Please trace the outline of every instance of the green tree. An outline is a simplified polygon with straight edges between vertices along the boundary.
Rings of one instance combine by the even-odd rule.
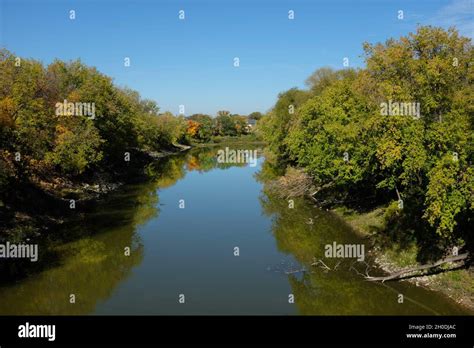
[[[197,135],[197,138],[202,141],[209,141],[211,138],[213,134],[214,130],[213,124],[213,120],[210,115],[202,114],[194,114],[187,118],[189,119],[198,122],[200,124]]]
[[[338,80],[342,80],[346,78],[353,78],[356,73],[354,69],[335,70],[330,67],[323,67],[318,69],[309,76],[306,81],[306,85],[310,88],[310,90],[313,95],[317,95],[321,93],[325,89]]]
[[[366,69],[335,71],[329,68],[320,68],[307,80],[310,91],[290,90],[280,95],[274,108],[260,122],[265,138],[278,160],[305,168],[319,187],[332,187],[335,193],[345,193],[347,199],[354,200],[370,192],[386,202],[401,199],[404,204],[403,211],[398,212],[399,219],[410,223],[411,232],[405,229],[404,234],[414,233],[418,239],[445,246],[451,243],[474,241],[467,232],[473,209],[473,179],[474,71],[472,64],[474,52],[470,39],[460,36],[455,29],[446,30],[427,26],[397,40],[393,39],[375,45],[365,44]],[[383,106],[391,102],[418,105],[420,113],[411,115],[396,113],[389,115],[382,113]],[[287,107],[296,105],[294,114],[287,113]]]
[[[97,149],[101,146],[102,140],[97,131],[93,126],[91,122],[83,121],[78,121],[73,128],[69,129],[61,125],[57,125],[57,134],[53,150],[45,155],[46,161],[50,162],[60,167],[62,173],[75,174],[80,174],[102,159],[102,153]]]
[[[214,120],[215,135],[226,136],[235,136],[237,135],[237,131],[235,125],[235,119],[228,114],[230,113],[222,113],[220,111]]]
[[[264,115],[260,112],[253,112],[248,115],[248,119],[252,119],[257,121],[260,120],[263,116]]]
[[[275,153],[279,161],[284,161],[290,158],[285,139],[288,134],[290,128],[296,118],[296,114],[299,107],[311,96],[309,92],[297,89],[298,88],[293,88],[283,93],[279,94],[277,103],[262,121],[261,128],[268,143],[269,148]]]

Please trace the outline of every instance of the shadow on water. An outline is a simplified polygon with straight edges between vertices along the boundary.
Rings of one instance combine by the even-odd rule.
[[[217,153],[222,147],[199,148],[159,160],[144,169],[150,181],[126,186],[79,212],[77,218],[66,222],[59,230],[50,232],[40,245],[40,260],[26,277],[0,286],[0,314],[97,314],[97,308],[108,303],[102,310],[126,315],[131,307],[138,313],[148,311],[159,315],[165,306],[169,313],[178,314],[189,309],[194,313],[265,314],[464,314],[463,309],[439,294],[405,283],[378,284],[366,282],[352,268],[354,261],[324,258],[324,246],[333,242],[363,244],[367,242],[355,234],[343,221],[332,214],[318,209],[302,199],[296,199],[294,209],[288,209],[288,202],[271,195],[262,184],[278,173],[265,162],[256,175],[258,185],[252,178],[253,172],[245,169],[246,163],[218,163]],[[171,192],[185,182],[189,199],[197,202],[202,208],[186,211],[195,221],[193,225],[179,220],[182,213],[171,207],[160,200],[163,192]],[[171,279],[191,285],[203,297],[185,309],[169,306],[168,300],[155,294],[175,291],[167,282]],[[217,199],[228,199],[228,192],[212,192],[229,184],[228,169],[240,167],[230,175],[234,180],[238,177],[246,184],[232,191],[232,209],[228,210]],[[238,235],[245,253],[238,263],[222,254]],[[173,260],[185,259],[186,252],[198,252],[202,265],[192,265],[186,260],[173,264]],[[331,270],[310,265],[321,258]],[[293,260],[290,267],[277,264],[284,258]],[[295,296],[295,304],[289,305],[287,299],[289,291]],[[237,221],[239,213],[243,225],[231,226],[229,221]],[[265,266],[280,270],[269,276]],[[147,300],[128,297],[141,292]],[[400,305],[397,300],[400,293],[404,294],[405,302]],[[119,301],[134,302],[128,308]],[[70,303],[70,294],[75,294],[75,304]],[[250,252],[254,252],[251,259],[244,258]],[[259,148],[246,145],[247,150]],[[200,273],[193,274],[193,266]],[[204,185],[193,191],[195,185]],[[371,264],[370,256],[364,260]],[[139,273],[132,280],[132,273]],[[148,290],[132,290],[143,287]],[[193,242],[197,248],[190,249]],[[125,253],[128,246],[131,254]],[[186,179],[191,172],[194,176]],[[180,247],[183,251],[172,249]]]
[[[300,264],[299,270],[288,272],[288,278],[299,314],[314,315],[435,315],[465,314],[469,312],[441,294],[408,283],[398,282],[379,283],[366,281],[363,276],[369,269],[371,276],[380,275],[380,270],[371,266],[375,263],[369,253],[370,243],[352,230],[344,221],[334,214],[314,207],[311,203],[302,198],[294,199],[294,208],[290,209],[288,201],[277,197],[264,188],[260,197],[262,208],[265,214],[272,219],[272,232],[277,242],[278,249],[282,252],[294,256]],[[325,246],[335,243],[340,244],[364,244],[365,256],[364,262],[360,262],[355,258],[329,258],[325,256]],[[264,182],[274,178],[272,164],[265,162],[256,179]],[[399,303],[399,294],[403,294],[403,303]]]
[[[149,179],[147,182],[126,186],[100,200],[79,209],[75,218],[70,218],[56,230],[45,233],[39,240],[39,261],[32,263],[28,260],[4,260],[4,271],[0,281],[0,315],[53,314],[87,314],[93,312],[98,302],[105,300],[111,296],[115,288],[130,275],[131,270],[143,261],[143,247],[138,231],[143,224],[159,215],[159,199],[158,190],[173,186],[178,181],[184,178],[187,172],[194,171],[206,172],[215,168],[226,169],[239,164],[218,163],[216,153],[220,147],[197,149],[163,158],[148,165],[144,170]],[[76,297],[74,305],[69,302],[72,294]]]

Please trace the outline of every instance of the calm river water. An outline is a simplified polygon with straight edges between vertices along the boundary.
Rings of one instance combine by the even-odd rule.
[[[129,185],[110,195],[79,220],[68,223],[57,233],[61,242],[52,240],[39,248],[48,248],[48,265],[20,281],[0,286],[0,314],[212,314],[302,314],[306,315],[393,314],[467,314],[462,308],[442,295],[408,283],[388,282],[384,284],[367,282],[350,267],[354,264],[361,272],[366,270],[354,259],[346,259],[333,269],[339,260],[324,258],[324,245],[334,243],[364,243],[349,226],[331,213],[319,210],[306,201],[296,200],[294,209],[289,209],[288,202],[271,196],[263,190],[264,158],[260,156],[256,167],[243,164],[221,164],[217,162],[217,148],[203,148],[166,158],[147,169],[155,179],[136,185]],[[333,270],[329,271],[311,265],[313,258],[323,260]],[[404,303],[398,303],[398,294],[404,294]],[[70,294],[75,294],[75,304],[70,303]],[[131,250],[128,257],[125,251],[128,246]]]

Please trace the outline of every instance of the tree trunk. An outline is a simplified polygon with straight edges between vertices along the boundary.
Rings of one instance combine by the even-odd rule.
[[[395,279],[412,272],[433,268],[449,262],[457,262],[462,261],[468,259],[469,253],[464,253],[464,254],[453,256],[448,257],[431,264],[420,265],[420,266],[404,269],[394,273],[387,276],[379,277],[374,277],[368,276],[365,278],[369,281],[380,281],[385,282],[383,281]]]

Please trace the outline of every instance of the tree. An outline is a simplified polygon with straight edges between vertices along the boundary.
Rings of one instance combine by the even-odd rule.
[[[230,116],[230,111],[225,110],[221,110],[217,112],[217,116]]]
[[[342,80],[346,78],[350,78],[355,76],[356,72],[352,69],[336,70],[330,67],[323,67],[318,69],[309,76],[306,81],[306,85],[310,88],[312,94],[317,95],[321,93],[325,89],[338,80]]]
[[[209,141],[214,133],[214,129],[213,120],[209,115],[203,114],[194,114],[187,118],[190,120],[197,121],[200,125],[197,131],[196,138],[201,141]]]
[[[241,116],[237,115],[238,116],[233,116],[235,127],[235,131],[238,136],[247,133],[247,119],[245,116]]]
[[[186,134],[187,123],[183,117],[176,117],[168,113],[159,116],[159,108],[155,101],[140,98],[139,92],[126,88],[120,88],[114,85],[111,78],[77,60],[68,62],[57,60],[45,67],[38,61],[23,58],[18,66],[16,57],[6,50],[0,50],[0,146],[4,167],[9,168],[9,173],[25,180],[46,169],[50,172],[51,176],[67,174],[73,176],[102,167],[115,173],[116,166],[122,168],[124,153],[130,151],[155,151],[171,147],[179,141],[187,141]],[[94,115],[84,115],[73,106],[87,104],[94,110]],[[72,103],[73,109],[65,113],[57,111],[63,103]],[[21,161],[11,161],[12,154],[21,154]]]
[[[217,117],[214,119],[215,129],[215,135],[226,136],[233,136],[237,135],[237,131],[235,125],[235,119],[228,114],[231,114],[227,112],[223,113],[219,112]]]
[[[474,68],[472,63],[474,56],[471,40],[460,36],[455,29],[446,30],[427,26],[397,40],[393,39],[375,45],[365,44],[366,68],[355,71],[351,70],[335,71],[330,68],[320,68],[308,78],[309,92],[293,89],[279,95],[276,105],[260,123],[265,138],[280,161],[304,168],[319,187],[332,187],[333,194],[342,193],[353,201],[369,192],[389,203],[394,200],[401,200],[403,209],[397,208],[398,221],[409,223],[419,241],[432,245],[444,246],[455,243],[474,243],[474,239],[467,232],[473,216],[474,192],[472,163],[474,152],[473,132],[474,118]],[[411,104],[419,113],[400,113],[397,106],[404,104]],[[392,102],[396,103],[398,112],[384,113],[382,108]],[[293,115],[286,111],[289,106],[295,106]],[[404,226],[404,233],[408,235],[407,225],[400,224]]]
[[[54,147],[52,151],[46,154],[45,158],[47,162],[51,162],[59,167],[63,173],[71,174],[75,175],[83,173],[86,169],[99,162],[102,158],[102,153],[97,149],[101,146],[102,141],[96,129],[92,126],[91,122],[78,122],[71,130],[59,124],[56,128],[57,134]]]
[[[473,197],[474,191],[474,171],[472,167],[467,167],[458,160],[447,154],[440,160],[436,164],[428,173],[429,181],[427,188],[425,203],[426,205],[424,216],[432,227],[436,228],[436,233],[445,238],[450,238],[457,224],[459,216],[467,213],[474,208],[474,201]]]
[[[193,138],[197,136],[199,129],[201,124],[198,122],[192,120],[188,120],[187,123],[187,132],[188,136],[193,137]]]
[[[364,140],[368,136],[364,126],[364,122],[369,111],[363,96],[354,91],[354,79],[346,79],[334,83],[328,87],[319,95],[312,98],[303,104],[298,111],[297,118],[284,141],[289,150],[289,156],[291,160],[306,168],[313,177],[318,186],[331,185],[341,186],[354,185],[368,177],[370,173],[370,159],[373,155]]]
[[[299,107],[311,96],[309,92],[297,89],[298,88],[293,88],[278,95],[278,99],[276,104],[264,119],[260,121],[264,121],[261,126],[269,147],[277,156],[278,161],[284,162],[289,159],[289,154],[285,140],[288,134],[290,128],[295,119]]]
[[[263,116],[264,115],[260,112],[253,112],[248,115],[248,119],[252,119],[257,121],[260,120]]]

